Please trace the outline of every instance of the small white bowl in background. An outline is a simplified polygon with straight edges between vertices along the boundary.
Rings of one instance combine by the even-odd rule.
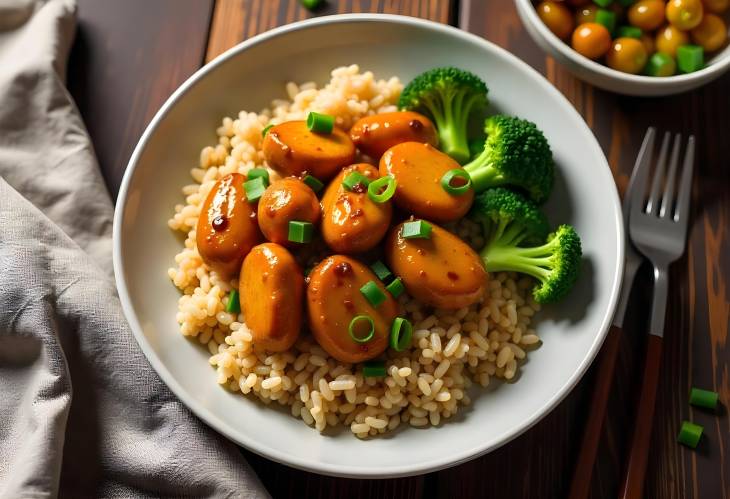
[[[716,79],[730,68],[730,43],[722,50],[706,61],[706,67],[696,72],[665,77],[656,77],[630,74],[615,70],[598,62],[591,60],[575,51],[572,47],[552,33],[539,17],[532,0],[515,0],[518,13],[529,34],[539,46],[578,77],[596,86],[609,91],[634,96],[662,96],[680,93],[697,88]]]

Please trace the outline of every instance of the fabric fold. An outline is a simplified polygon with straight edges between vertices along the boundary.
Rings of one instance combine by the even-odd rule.
[[[123,316],[112,277],[111,252],[112,207],[84,125],[64,85],[65,64],[74,34],[75,3],[71,0],[16,0],[0,4],[0,265],[0,497],[269,497],[235,445],[218,435],[193,416],[160,380],[140,351]]]

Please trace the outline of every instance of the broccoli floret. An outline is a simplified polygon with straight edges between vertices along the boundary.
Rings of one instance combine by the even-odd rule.
[[[539,281],[533,289],[533,297],[537,303],[548,303],[558,301],[571,289],[579,274],[582,253],[580,238],[572,226],[560,225],[555,232],[548,234],[548,224],[543,214],[535,204],[521,195],[503,188],[493,188],[486,191],[476,197],[470,215],[474,219],[482,223],[487,242],[480,254],[488,272],[511,271],[527,274]]]
[[[498,240],[505,244],[509,243],[516,246],[522,243],[531,244],[539,244],[543,242],[549,233],[549,226],[545,216],[534,203],[520,194],[505,188],[499,187],[488,189],[475,197],[469,216],[481,224],[485,237],[489,240]]]
[[[554,165],[549,145],[543,134],[534,123],[519,118],[500,115],[488,117],[485,122],[486,142],[483,150],[474,160],[463,167],[470,174],[475,191],[480,192],[490,187],[508,185],[524,189],[535,202],[542,203],[548,198],[553,185]]]
[[[461,164],[470,158],[467,133],[469,117],[473,112],[486,107],[488,90],[486,84],[477,76],[470,72],[451,67],[443,67],[427,71],[414,78],[402,91],[398,105],[402,109],[417,111],[430,115],[434,122],[438,132],[440,149]]]

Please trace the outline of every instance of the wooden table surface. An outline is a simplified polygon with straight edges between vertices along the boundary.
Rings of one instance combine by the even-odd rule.
[[[693,193],[693,218],[687,255],[672,267],[664,352],[646,487],[646,498],[729,498],[730,490],[730,424],[726,410],[730,397],[730,348],[728,344],[730,253],[730,74],[697,91],[666,98],[633,98],[611,94],[579,81],[535,46],[522,26],[510,0],[332,0],[315,15],[350,12],[384,12],[416,16],[456,25],[508,49],[539,71],[572,102],[595,133],[609,161],[618,186],[622,192],[647,125],[698,136],[697,176]],[[313,16],[292,0],[79,0],[79,32],[70,63],[69,85],[89,129],[111,194],[115,195],[129,157],[145,126],[170,93],[200,66],[234,44],[273,27]],[[274,497],[393,498],[471,497],[508,498],[560,498],[566,495],[578,448],[594,376],[592,369],[561,405],[529,431],[501,449],[457,467],[422,476],[393,480],[354,480],[325,477],[295,470],[243,451]],[[641,269],[634,299],[626,321],[618,368],[593,480],[592,498],[615,498],[636,402],[651,286],[649,269]],[[724,407],[718,416],[689,407],[686,394],[692,385],[718,391]],[[683,419],[703,424],[706,435],[695,452],[677,444],[675,437]]]

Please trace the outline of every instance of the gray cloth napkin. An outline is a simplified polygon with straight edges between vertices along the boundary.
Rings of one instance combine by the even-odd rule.
[[[111,252],[112,205],[99,172],[90,141],[76,109],[64,86],[66,60],[74,36],[74,0],[0,0],[0,498],[49,497],[269,497],[236,447],[202,424],[175,398],[151,368],[135,342],[123,316],[112,277]]]

